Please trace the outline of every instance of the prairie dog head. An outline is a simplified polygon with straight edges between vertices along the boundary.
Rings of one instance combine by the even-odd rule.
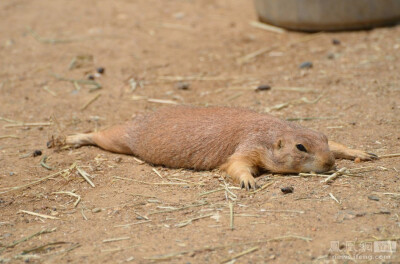
[[[273,171],[284,173],[315,172],[319,173],[320,172],[329,171],[334,166],[335,162],[334,156],[329,149],[327,137],[323,134],[315,131],[306,129],[307,130],[293,131],[281,134],[274,142],[272,151]]]

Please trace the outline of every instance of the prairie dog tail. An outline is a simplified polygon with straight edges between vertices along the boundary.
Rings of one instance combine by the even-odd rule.
[[[129,141],[129,137],[126,130],[126,125],[118,125],[102,131],[91,133],[79,134],[75,135],[67,136],[66,140],[66,144],[71,146],[78,147],[86,145],[94,145],[106,150],[117,153],[128,154],[132,154],[131,150],[128,143]]]

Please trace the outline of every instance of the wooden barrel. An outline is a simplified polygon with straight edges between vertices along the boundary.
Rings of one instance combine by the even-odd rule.
[[[400,0],[254,0],[255,7],[260,21],[273,25],[289,29],[308,31],[365,29],[380,26],[399,23],[400,19]]]

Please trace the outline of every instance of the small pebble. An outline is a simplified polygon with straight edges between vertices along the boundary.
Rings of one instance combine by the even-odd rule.
[[[56,211],[51,211],[50,215],[52,216],[56,216],[60,214]]]
[[[313,67],[313,63],[308,61],[301,63],[299,67],[301,69],[309,69]]]
[[[189,90],[190,86],[190,84],[185,82],[177,82],[179,83],[175,83],[177,84],[175,85],[177,89],[182,90]]]
[[[293,193],[294,189],[293,187],[284,187],[282,188],[281,189],[281,190],[284,194]]]
[[[9,172],[9,175],[12,176],[16,173],[13,172]]]
[[[42,155],[42,151],[40,150],[35,150],[33,153],[33,157],[36,157]]]
[[[105,70],[105,68],[104,67],[100,67],[96,69],[97,73],[102,74],[104,74]]]
[[[361,161],[362,160],[358,157],[356,158],[355,158],[354,162],[356,163],[360,163]]]
[[[327,56],[328,59],[335,59],[335,54],[333,53],[329,53]]]
[[[49,141],[46,143],[47,148],[52,148],[54,145],[54,140],[53,139]]]
[[[117,163],[121,163],[122,162],[122,158],[121,157],[117,157],[113,160]]]
[[[261,91],[266,91],[271,89],[271,86],[266,84],[262,84],[264,85],[260,85],[256,88],[256,92]]]
[[[95,79],[94,75],[91,74],[86,77],[90,80],[94,80]]]
[[[102,209],[100,208],[94,208],[93,210],[92,208],[92,213],[97,213],[102,211]]]
[[[332,39],[332,44],[335,45],[340,45],[341,43],[341,41],[337,39]]]
[[[377,196],[372,195],[368,196],[368,198],[369,200],[378,201],[380,200]]]

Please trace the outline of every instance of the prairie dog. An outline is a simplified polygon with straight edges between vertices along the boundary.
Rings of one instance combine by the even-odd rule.
[[[262,170],[279,173],[322,172],[330,170],[335,165],[335,158],[370,160],[377,157],[373,154],[347,148],[340,144],[328,140],[324,134],[301,126],[297,124],[281,120],[272,116],[240,108],[175,106],[163,108],[156,111],[138,115],[131,121],[99,132],[67,136],[66,144],[78,147],[84,145],[96,145],[106,150],[118,153],[131,154],[136,156],[151,164],[162,165],[173,168],[186,168],[198,170],[207,170],[219,168],[226,173],[243,188],[257,188],[253,175]]]

